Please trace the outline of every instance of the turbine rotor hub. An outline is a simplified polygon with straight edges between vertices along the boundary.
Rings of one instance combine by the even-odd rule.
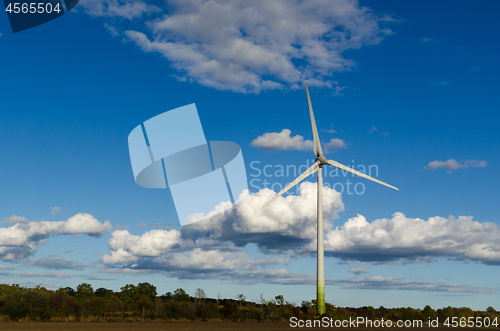
[[[321,166],[325,164],[327,164],[327,160],[325,156],[321,154],[317,157],[317,159],[320,163]]]

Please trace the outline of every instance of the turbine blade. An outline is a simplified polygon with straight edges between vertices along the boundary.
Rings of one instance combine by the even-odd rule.
[[[322,152],[322,148],[321,147],[317,129],[315,119],[314,117],[312,105],[309,93],[307,84],[306,83],[306,88],[310,113],[312,128],[314,140],[314,152],[316,156],[318,156],[323,153]]]
[[[268,205],[286,192],[291,188],[308,176],[316,172],[319,168],[319,161],[317,161],[309,168],[281,191],[272,198],[265,204],[261,207],[261,209],[265,208]]]
[[[349,172],[359,176],[370,180],[396,190],[400,190],[399,189],[393,186],[374,178],[367,175],[361,172],[355,170],[339,163],[333,160],[327,160],[327,164]]]

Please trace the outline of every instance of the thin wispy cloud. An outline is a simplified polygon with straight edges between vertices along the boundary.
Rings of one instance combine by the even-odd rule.
[[[90,266],[84,263],[79,262],[67,259],[54,257],[45,257],[47,258],[42,258],[29,261],[24,264],[30,266],[39,267],[47,269],[52,269],[59,270],[63,269],[72,270],[82,270]]]
[[[475,168],[483,168],[487,166],[489,162],[482,160],[483,161],[475,160],[468,160],[459,162],[454,159],[450,159],[446,161],[440,161],[438,160],[429,162],[424,168],[426,170],[434,171],[438,169],[444,169],[448,172],[464,169]]]
[[[100,17],[122,18],[132,20],[154,13],[158,13],[162,11],[159,7],[149,4],[145,1],[137,0],[80,0],[79,7],[83,8],[88,15]]]
[[[338,285],[342,288],[347,289],[359,289],[382,290],[413,290],[429,292],[440,292],[463,293],[492,293],[491,289],[461,284],[439,282],[437,281],[410,281],[403,278],[397,278],[375,276],[367,278],[352,278],[327,281],[328,284],[333,284]]]
[[[368,129],[368,134],[371,135],[377,133],[380,135],[385,136],[389,136],[390,134],[390,132],[385,131],[381,131],[374,125],[373,124],[369,130]]]
[[[357,65],[350,59],[345,57],[344,52],[379,43],[393,32],[386,26],[393,21],[386,15],[379,15],[354,0],[340,0],[331,2],[288,0],[262,1],[223,1],[175,0],[167,2],[162,8],[137,0],[82,0],[81,5],[90,16],[133,20],[133,25],[114,20],[113,25],[107,24],[106,29],[114,36],[121,36],[134,43],[145,52],[160,54],[170,63],[175,73],[167,73],[183,81],[193,82],[216,89],[247,93],[258,93],[263,90],[298,88],[305,82],[312,86],[331,88],[334,95],[340,95],[345,88],[332,78],[334,73],[349,70]]]
[[[357,276],[360,275],[364,274],[368,274],[370,272],[364,268],[360,267],[355,267],[348,270],[350,271],[348,272],[352,273]]]
[[[420,39],[420,42],[427,45],[439,45],[440,43],[441,42],[437,39],[426,37],[424,37]]]
[[[338,132],[332,128],[330,129],[320,129],[320,131],[332,134],[334,134]]]
[[[53,216],[62,211],[62,208],[61,208],[57,206],[53,207],[52,207],[51,211],[51,215]]]
[[[13,215],[9,217],[7,217],[2,219],[1,222],[6,223],[15,223],[13,224],[20,223],[29,223],[28,219],[24,217],[17,215]]]
[[[441,87],[450,85],[451,83],[450,81],[442,80],[438,80],[440,81],[436,81],[429,83],[429,86],[434,87]]]
[[[47,272],[24,272],[13,274],[17,279],[26,278],[31,278],[42,279],[44,278],[53,279],[55,278],[60,280],[75,277],[75,275],[67,273],[65,273],[57,271],[51,271]],[[37,286],[41,284],[39,284],[34,284],[34,286]]]

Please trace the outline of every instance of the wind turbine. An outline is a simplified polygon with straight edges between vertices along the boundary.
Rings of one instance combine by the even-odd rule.
[[[260,208],[265,207],[275,200],[301,181],[313,173],[318,172],[317,177],[317,314],[321,315],[325,313],[325,291],[324,270],[323,225],[322,176],[322,167],[325,165],[330,165],[340,169],[389,187],[396,190],[400,189],[341,164],[333,160],[329,160],[323,155],[317,129],[310,97],[307,84],[306,87],[309,108],[314,139],[314,151],[316,158],[315,163],[308,169]]]

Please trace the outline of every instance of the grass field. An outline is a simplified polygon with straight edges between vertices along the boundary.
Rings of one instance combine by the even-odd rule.
[[[251,331],[256,330],[260,331],[269,330],[286,330],[301,329],[290,327],[289,323],[271,322],[115,322],[99,322],[95,323],[75,322],[42,322],[38,323],[34,322],[0,322],[0,330],[5,331],[17,330],[15,331],[28,330],[33,331],[38,330],[42,331],[51,330],[85,331],[89,330],[126,331],[130,330],[145,331],[153,330],[162,331],[227,331],[231,330],[240,331]],[[437,331],[458,329],[456,328],[448,328],[444,327],[436,328],[431,328],[426,327],[422,328],[406,328],[403,330]],[[382,328],[356,328],[356,330],[379,330]],[[340,328],[341,330],[348,331],[355,330],[352,328]],[[330,328],[316,328],[319,329],[332,329]],[[495,330],[493,329],[482,329],[485,330]]]

